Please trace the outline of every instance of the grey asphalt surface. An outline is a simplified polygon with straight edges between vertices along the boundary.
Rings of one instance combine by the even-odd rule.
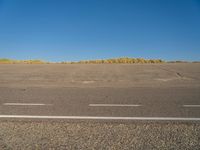
[[[76,116],[119,117],[168,117],[191,118],[200,118],[200,63],[183,63],[177,64],[173,64],[137,64],[131,65],[127,64],[97,65],[72,65],[56,64],[34,65],[0,65],[0,116],[5,115],[54,116]],[[0,148],[5,149],[47,149],[51,148],[58,149],[153,149],[199,149],[200,137],[200,121],[161,121],[111,120],[79,120],[60,119],[56,120],[50,119],[26,119],[20,118],[14,119],[13,118],[0,118]],[[136,107],[126,107],[90,106],[90,104],[129,104],[141,105]],[[7,103],[22,104],[32,103],[33,104],[47,104],[38,106],[28,105],[6,105]],[[184,105],[190,105],[186,108]]]
[[[175,87],[167,88],[107,88],[38,88],[17,89],[15,88],[0,88],[1,97],[0,104],[0,115],[27,115],[50,116],[91,116],[132,117],[195,117],[200,118],[200,107],[185,107],[182,105],[200,105],[200,93],[198,87],[192,88],[182,88]],[[91,104],[131,104],[142,105],[138,107],[107,107],[109,106],[101,107],[95,106],[97,107],[88,106]],[[29,106],[2,105],[6,103],[21,103],[48,104],[43,106]]]

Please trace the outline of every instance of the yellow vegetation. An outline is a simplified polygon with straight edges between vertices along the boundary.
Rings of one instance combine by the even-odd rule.
[[[160,59],[149,59],[137,58],[133,58],[123,57],[121,58],[104,59],[94,60],[84,60],[76,62],[60,62],[63,64],[127,64],[142,63],[140,64],[149,63],[164,63],[164,61]],[[46,62],[41,60],[14,60],[3,58],[4,59],[0,59],[0,64],[46,64],[50,62]]]
[[[164,63],[164,61],[160,59],[150,59],[136,58],[132,58],[125,57],[121,58],[117,58],[109,59],[91,60],[85,60],[77,62],[61,62],[64,64],[127,64],[142,63],[140,64],[149,63]]]
[[[0,60],[0,64],[43,64],[47,63],[47,62],[39,60],[14,60],[3,58],[1,59]]]

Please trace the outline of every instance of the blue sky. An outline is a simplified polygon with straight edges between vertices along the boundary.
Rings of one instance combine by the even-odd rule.
[[[90,59],[95,59],[119,57],[125,56],[130,57],[159,58],[166,60],[200,60],[200,0],[0,0],[0,58],[25,59],[41,59],[51,61],[72,61]]]

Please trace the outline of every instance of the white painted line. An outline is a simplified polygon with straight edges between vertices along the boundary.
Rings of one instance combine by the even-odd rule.
[[[3,105],[17,106],[40,106],[51,105],[53,104],[47,104],[33,103],[4,103]]]
[[[192,118],[170,117],[117,117],[95,116],[43,116],[21,115],[0,115],[0,118],[12,118],[29,119],[65,119],[82,120],[133,120],[156,121],[200,121],[200,118]]]
[[[138,107],[142,105],[132,104],[89,104],[89,106],[94,107]]]
[[[200,105],[183,105],[183,107],[200,107]]]

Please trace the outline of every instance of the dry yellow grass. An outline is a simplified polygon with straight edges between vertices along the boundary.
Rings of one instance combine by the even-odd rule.
[[[58,63],[67,64],[129,64],[140,63],[142,64],[147,63],[164,63],[164,61],[160,59],[149,59],[137,58],[133,58],[124,57],[120,58],[105,59],[93,60],[84,60],[76,62],[60,62]],[[0,64],[44,64],[51,63],[53,62],[48,62],[40,60],[15,60],[3,58],[1,59],[0,60]]]
[[[39,60],[14,60],[5,58],[1,58],[3,59],[0,59],[0,64],[43,64],[47,63],[47,62]]]
[[[127,64],[142,63],[142,64],[145,63],[164,63],[164,61],[160,59],[149,59],[137,58],[133,58],[124,57],[120,58],[116,58],[108,59],[90,60],[84,60],[77,62],[61,62],[64,64]]]

